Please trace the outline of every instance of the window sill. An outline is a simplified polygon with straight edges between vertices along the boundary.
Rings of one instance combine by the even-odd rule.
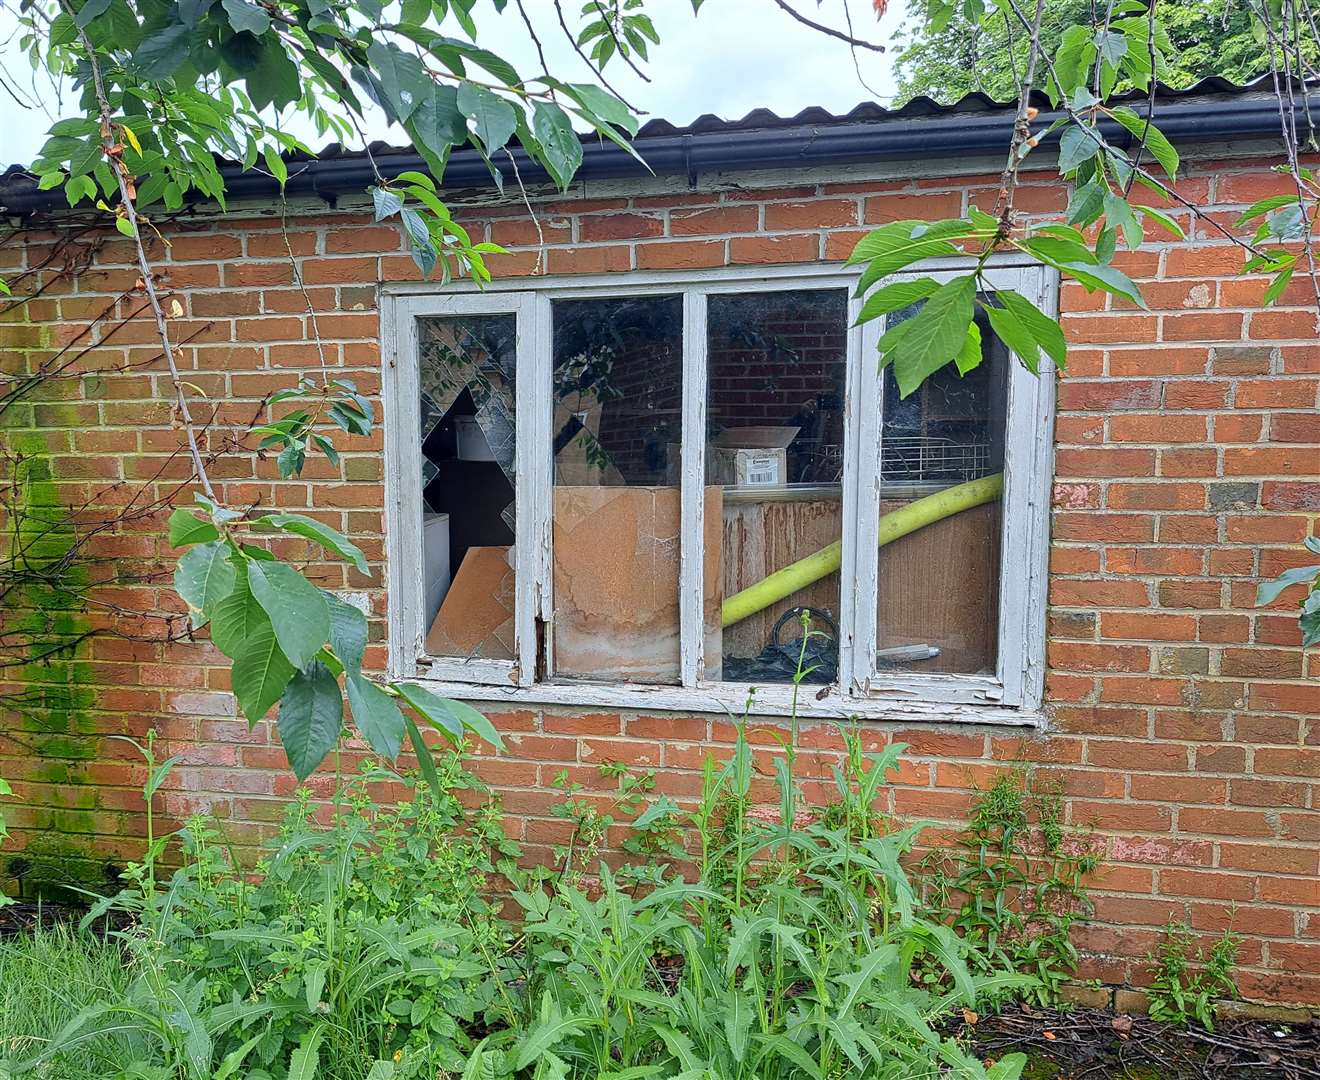
[[[549,683],[528,687],[498,686],[429,678],[422,671],[413,676],[437,694],[461,700],[519,708],[553,706],[693,713],[722,713],[788,717],[793,714],[793,687],[785,685],[757,688],[750,711],[748,707],[748,688],[738,684],[714,684],[692,688],[672,686]],[[989,703],[941,702],[888,694],[867,699],[845,696],[830,688],[822,697],[818,686],[805,686],[799,691],[796,712],[803,719],[855,719],[877,721],[972,724],[1044,728],[1045,715],[1038,710],[1016,708]]]

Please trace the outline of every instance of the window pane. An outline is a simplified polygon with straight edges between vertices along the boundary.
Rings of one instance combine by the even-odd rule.
[[[510,314],[495,315],[430,318],[419,320],[424,559],[426,652],[435,657],[514,659],[514,401],[516,318]]]
[[[835,288],[709,296],[708,301],[708,410],[707,483],[722,489],[721,525],[723,621],[722,645],[706,649],[706,676],[761,684],[791,682],[803,636],[800,608],[812,611],[812,627],[823,635],[809,639],[808,666],[817,666],[808,681],[833,682],[836,674],[840,578],[838,567],[842,526],[842,483],[847,340],[847,292]],[[792,567],[793,579],[776,588],[766,577]]]
[[[883,547],[879,555],[879,672],[993,673],[997,662],[1001,517],[999,498],[935,521]],[[951,364],[928,378],[918,390],[903,400],[888,369],[884,374],[884,404],[881,455],[881,513],[889,515],[923,497],[1003,470],[1009,353],[992,335],[982,313],[977,313],[983,342],[982,363],[962,377]],[[916,305],[890,316],[890,326],[917,313]]]
[[[679,605],[680,470],[683,362],[683,304],[680,296],[559,301],[553,305],[554,454],[552,671],[558,678],[671,684],[680,682]]]

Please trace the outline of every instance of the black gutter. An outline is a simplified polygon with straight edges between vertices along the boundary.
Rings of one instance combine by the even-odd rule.
[[[1004,152],[1012,136],[1014,111],[1007,108],[978,110],[950,109],[928,115],[880,117],[873,119],[743,128],[734,123],[721,127],[641,135],[634,144],[656,175],[684,175],[693,183],[698,172],[801,168],[918,159],[935,159]],[[1176,96],[1156,104],[1156,122],[1174,145],[1279,137],[1279,106],[1272,94],[1243,93]],[[363,152],[339,152],[303,162],[291,160],[287,188],[289,195],[315,195],[332,201],[338,195],[363,192],[374,180],[372,165]],[[645,177],[647,170],[617,146],[598,137],[585,138],[579,180]],[[0,178],[0,213],[22,215],[66,205],[61,188],[38,192],[34,178],[13,170]],[[450,190],[494,187],[486,165],[474,151],[455,151],[447,166],[443,187]],[[227,163],[221,167],[229,199],[276,196],[279,188],[271,177]],[[387,178],[407,169],[426,171],[425,161],[409,149],[383,148],[373,151],[374,166]],[[522,149],[512,149],[518,174],[525,183],[546,183],[550,178]],[[1101,124],[1105,137],[1117,146],[1130,145],[1134,138],[1117,123]],[[1033,123],[1034,130],[1044,131],[1060,114],[1043,111]],[[501,166],[507,180],[514,183],[514,167],[506,159]],[[1132,100],[1131,107],[1144,116],[1144,102]]]

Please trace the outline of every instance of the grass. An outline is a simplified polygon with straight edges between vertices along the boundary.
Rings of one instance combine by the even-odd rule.
[[[59,924],[0,939],[0,1061],[28,1058],[43,1049],[57,1033],[85,1007],[122,999],[131,977],[118,944]],[[117,1075],[134,1056],[127,1036],[103,1035],[54,1058],[44,1074],[50,1080],[80,1080]]]

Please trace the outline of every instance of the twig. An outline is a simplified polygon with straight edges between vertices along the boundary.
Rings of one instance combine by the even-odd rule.
[[[832,27],[814,21],[797,11],[784,0],[773,0],[776,6],[800,23],[820,33],[847,42],[851,47],[861,48],[880,53],[888,52],[885,46],[847,34]]]
[[[126,172],[115,146],[113,131],[113,115],[106,92],[101,68],[97,55],[84,30],[78,29],[78,36],[87,55],[101,117],[101,137],[105,156],[117,179],[125,217],[131,227],[139,270],[155,321],[172,382],[181,422],[184,428],[195,473],[206,496],[214,502],[216,497],[200,451],[186,393],[183,387],[166,320],[160,303],[151,268],[142,239],[133,194],[129,187]],[[75,16],[65,0],[60,2],[71,19]]]
[[[632,105],[606,78],[599,65],[594,64],[578,43],[577,39],[569,27],[564,16],[561,4],[556,0],[553,6],[557,16],[559,24],[565,36],[581,60],[594,72],[604,86],[608,90],[634,113],[640,113],[639,109]]]
[[[1008,235],[1011,225],[1013,198],[1023,149],[1031,138],[1030,124],[1031,94],[1034,87],[1035,72],[1042,49],[1040,38],[1044,9],[1044,0],[1036,0],[1035,17],[1028,28],[1030,37],[1024,74],[1019,87],[1019,97],[1013,132],[993,215],[999,218],[999,233],[1001,238]]]

